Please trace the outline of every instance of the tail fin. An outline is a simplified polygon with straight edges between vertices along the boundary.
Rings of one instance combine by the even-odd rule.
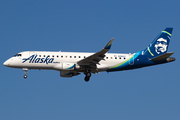
[[[146,55],[150,57],[148,58],[153,58],[161,55],[167,52],[169,44],[171,37],[171,33],[172,35],[173,28],[165,28],[150,44],[144,51],[144,55]]]

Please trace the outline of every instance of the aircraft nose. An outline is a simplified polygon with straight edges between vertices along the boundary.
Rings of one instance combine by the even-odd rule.
[[[3,64],[5,66],[9,66],[10,64],[10,60],[6,60]]]

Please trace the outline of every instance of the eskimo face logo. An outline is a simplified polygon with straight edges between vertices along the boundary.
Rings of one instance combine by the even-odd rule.
[[[155,45],[155,49],[156,53],[161,54],[159,53],[164,53],[167,49],[167,40],[162,38],[159,38],[156,43]]]

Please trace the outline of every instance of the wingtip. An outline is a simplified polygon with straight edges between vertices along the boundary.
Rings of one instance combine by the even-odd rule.
[[[112,38],[105,47],[104,49],[110,49],[113,41],[115,39],[113,38]]]
[[[109,41],[112,41],[113,43],[114,38],[113,38]]]

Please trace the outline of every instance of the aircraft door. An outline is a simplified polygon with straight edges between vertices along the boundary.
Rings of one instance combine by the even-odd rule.
[[[134,65],[134,55],[130,53],[129,53],[129,58],[131,58],[131,59],[129,59],[129,65]],[[132,57],[132,58],[131,57]]]

